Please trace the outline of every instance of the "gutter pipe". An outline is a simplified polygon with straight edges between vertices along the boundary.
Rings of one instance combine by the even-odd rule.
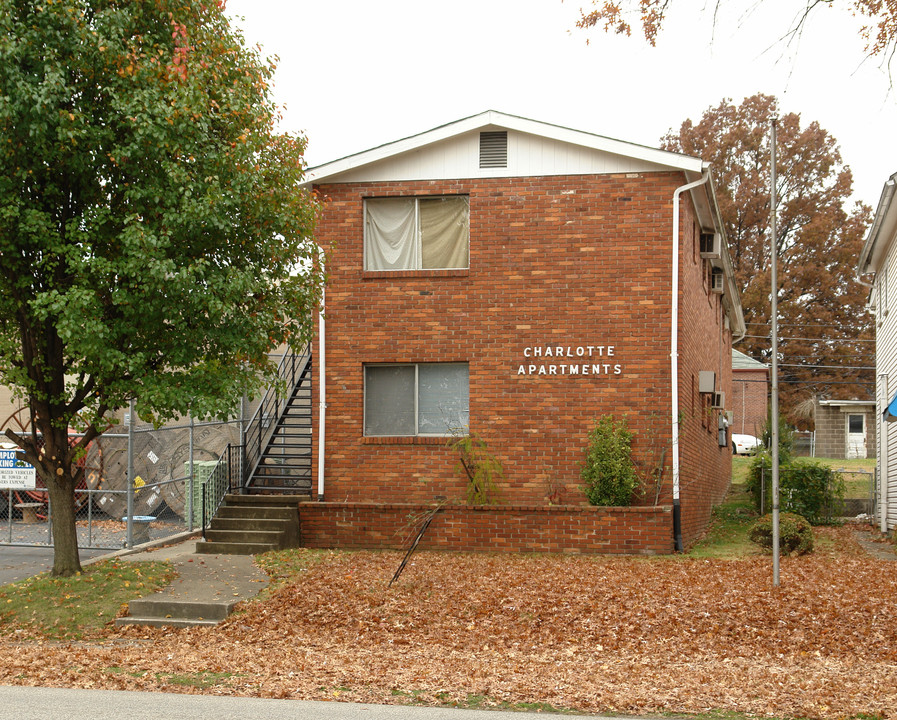
[[[708,182],[710,178],[710,173],[707,169],[699,180],[678,187],[673,195],[672,248],[671,317],[671,348],[670,353],[671,385],[672,454],[673,490],[673,515],[675,548],[676,552],[682,552],[684,548],[682,538],[680,492],[679,422],[678,350],[679,279],[679,241],[680,195],[685,192]]]
[[[325,474],[325,431],[326,409],[326,379],[325,356],[325,318],[324,314],[325,302],[325,290],[322,288],[321,308],[319,314],[319,359],[318,363],[319,375],[319,417],[318,440],[318,459],[317,468],[318,482],[317,499],[320,503],[324,498]]]

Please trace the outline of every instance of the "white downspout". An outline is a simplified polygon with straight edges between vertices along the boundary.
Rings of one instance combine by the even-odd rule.
[[[318,483],[317,497],[318,501],[323,501],[325,482],[325,434],[326,400],[325,341],[325,318],[324,314],[325,304],[325,290],[322,288],[321,308],[319,314],[319,350],[318,354],[319,384],[319,419],[318,442],[318,461],[317,465]]]
[[[706,183],[710,178],[709,170],[703,174],[701,179],[679,187],[674,191],[673,200],[672,249],[671,316],[671,400],[672,446],[673,500],[673,511],[675,550],[681,553],[684,549],[681,527],[680,481],[679,432],[678,344],[679,282],[679,237],[680,195],[684,192]]]

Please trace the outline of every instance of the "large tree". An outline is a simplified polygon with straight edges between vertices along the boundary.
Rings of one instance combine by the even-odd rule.
[[[774,97],[758,94],[736,106],[727,101],[708,109],[696,124],[689,120],[662,139],[663,148],[700,157],[711,164],[721,211],[749,332],[738,348],[759,360],[770,361],[770,120],[777,117],[777,237],[780,289],[779,293],[780,351],[783,411],[794,423],[801,420],[796,406],[818,393],[841,398],[867,398],[874,385],[874,372],[865,369],[874,365],[873,318],[865,309],[868,290],[854,280],[855,266],[870,217],[870,208],[858,203],[848,209],[852,186],[851,172],[842,162],[836,141],[814,121],[801,128],[799,114],[781,114]]]
[[[865,50],[871,56],[879,56],[888,64],[897,49],[897,0],[801,0],[797,15],[787,12],[781,12],[783,23],[779,33],[784,37],[801,32],[809,14],[820,7],[836,4],[849,9],[865,22],[859,31],[866,43]],[[591,0],[591,8],[581,10],[581,18],[576,25],[581,28],[601,27],[604,31],[630,35],[633,23],[640,25],[646,41],[654,46],[668,14],[676,4],[675,0]],[[714,18],[723,12],[737,5],[729,0],[715,0],[712,4]]]
[[[311,313],[318,306],[323,278],[311,238],[318,206],[299,185],[304,176],[304,138],[276,133],[277,111],[268,88],[274,65],[248,48],[224,15],[222,0],[0,0],[0,382],[17,388],[27,403],[31,422],[29,432],[6,431],[45,483],[51,500],[56,576],[79,571],[73,496],[82,472],[76,461],[106,426],[108,414],[135,398],[140,412],[160,420],[190,411],[197,417],[226,413],[244,392],[258,387],[270,373],[266,353],[279,344],[307,337]]]

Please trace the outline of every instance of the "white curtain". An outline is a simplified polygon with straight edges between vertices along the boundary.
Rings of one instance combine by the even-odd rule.
[[[420,248],[416,223],[415,198],[389,198],[387,199],[369,199],[365,201],[366,216],[365,241],[365,270],[399,270],[420,268]]]
[[[368,199],[365,203],[365,270],[402,270],[467,268],[469,264],[469,203],[467,197],[436,197],[432,198],[394,198]]]
[[[469,206],[467,197],[443,197],[434,199],[424,198],[419,199],[422,255],[422,268],[428,269],[468,268],[469,264],[468,256],[469,246]]]

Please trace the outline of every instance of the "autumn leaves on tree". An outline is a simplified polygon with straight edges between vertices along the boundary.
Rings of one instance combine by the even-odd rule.
[[[711,164],[748,330],[738,349],[759,360],[770,361],[770,237],[769,233],[770,119],[777,118],[777,237],[779,276],[780,377],[783,413],[795,424],[803,421],[797,406],[817,393],[844,398],[868,399],[874,386],[873,316],[865,309],[867,289],[854,280],[855,265],[872,211],[858,202],[847,210],[852,189],[852,175],[843,163],[835,140],[814,121],[802,128],[799,114],[781,114],[773,97],[757,94],[736,106],[727,101],[707,110],[696,124],[689,119],[662,139],[663,148],[703,158]]]
[[[230,27],[220,0],[61,0],[39,3],[0,0],[0,299],[0,383],[20,388],[30,412],[30,433],[5,432],[36,468],[53,502],[54,574],[71,574],[79,570],[72,497],[81,472],[75,464],[89,442],[107,427],[106,414],[136,398],[141,415],[161,420],[191,412],[195,418],[226,413],[243,393],[261,385],[272,372],[266,354],[282,343],[308,337],[311,314],[318,306],[323,279],[312,237],[318,205],[299,185],[303,179],[305,138],[275,133],[278,112],[268,91],[274,65],[258,57]]]

